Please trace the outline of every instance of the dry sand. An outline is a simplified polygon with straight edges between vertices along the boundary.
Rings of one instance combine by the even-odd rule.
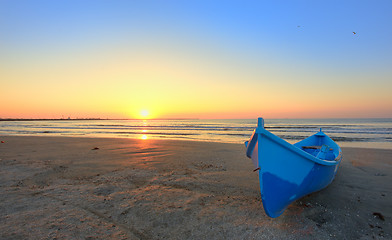
[[[279,218],[271,219],[265,215],[260,198],[258,179],[250,160],[246,158],[244,146],[240,144],[229,144],[179,141],[50,137],[2,136],[0,147],[0,239],[264,239],[392,239],[392,150],[343,148],[343,161],[334,182],[327,188],[295,202]]]

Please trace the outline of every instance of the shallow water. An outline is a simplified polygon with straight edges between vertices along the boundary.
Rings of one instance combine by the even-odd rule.
[[[56,120],[34,121],[0,121],[0,135],[23,135],[56,136],[109,137],[153,139],[175,139],[232,143],[242,143],[248,139],[256,126],[257,119],[224,119],[222,120]],[[265,119],[265,128],[280,137],[291,143],[296,142],[317,132],[320,128],[341,146],[346,147],[359,147],[392,149],[392,119]]]

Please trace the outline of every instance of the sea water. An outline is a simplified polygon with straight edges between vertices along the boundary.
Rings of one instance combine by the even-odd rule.
[[[257,119],[231,119],[209,120],[192,120],[187,120],[54,120],[32,121],[0,121],[0,135],[21,135],[56,136],[101,137],[153,139],[169,139],[182,140],[205,141],[229,143],[242,143],[249,139],[257,123]],[[318,132],[320,128],[341,146],[346,147],[358,147],[392,149],[392,119],[265,119],[265,128],[276,135],[291,143],[296,142]]]

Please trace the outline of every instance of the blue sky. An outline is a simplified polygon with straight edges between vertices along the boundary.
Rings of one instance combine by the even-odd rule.
[[[19,70],[34,75],[34,79],[45,79],[44,72],[47,67],[58,69],[60,74],[68,69],[72,71],[76,66],[72,65],[73,59],[79,59],[81,65],[94,66],[96,59],[104,59],[100,66],[115,66],[137,61],[147,65],[152,62],[151,72],[158,71],[158,65],[170,62],[170,66],[187,69],[188,73],[181,76],[183,81],[192,83],[191,74],[200,74],[200,78],[208,76],[219,85],[226,84],[242,92],[249,88],[271,91],[280,99],[274,99],[273,95],[263,98],[252,97],[253,101],[267,102],[282,101],[278,108],[290,103],[296,94],[290,93],[286,99],[279,94],[287,95],[287,90],[280,91],[276,88],[291,88],[302,96],[310,93],[309,98],[303,98],[294,104],[300,105],[317,97],[317,93],[329,93],[331,98],[342,97],[342,101],[353,99],[367,108],[358,109],[346,116],[390,116],[392,109],[392,101],[390,97],[392,65],[392,1],[386,1],[10,1],[2,0],[0,4],[0,47],[1,79],[11,92],[30,80],[15,73]],[[266,106],[254,109],[248,108],[243,117],[254,117],[249,112],[264,112],[274,115]],[[132,70],[123,68],[115,76],[128,74],[130,81],[134,78]],[[313,107],[309,107],[299,111],[310,118]],[[71,81],[88,82],[82,75],[75,75]],[[342,109],[335,113],[328,108],[328,113],[337,116],[345,116]],[[233,102],[226,95],[221,98],[222,104]],[[339,101],[329,102],[317,103],[337,105]],[[240,93],[240,98],[246,98],[246,93]],[[296,113],[288,113],[286,117],[293,117]],[[42,80],[38,85],[49,86]],[[374,112],[369,102],[376,106]],[[207,92],[200,91],[200,97]],[[160,79],[150,79],[153,83]],[[257,91],[250,91],[251,96]]]

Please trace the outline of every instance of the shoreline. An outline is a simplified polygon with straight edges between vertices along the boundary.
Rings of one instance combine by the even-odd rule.
[[[142,136],[138,138],[130,137],[116,137],[108,135],[107,137],[103,136],[99,136],[84,134],[74,134],[55,136],[57,135],[48,135],[26,134],[20,135],[0,135],[0,138],[11,137],[32,137],[55,138],[76,138],[85,139],[83,138],[92,139],[126,139],[140,141],[138,140],[149,141],[174,141],[195,142],[214,143],[242,145],[244,146],[245,141],[247,141],[250,139],[247,139],[242,142],[229,142],[209,140],[204,140],[193,138],[195,139],[185,138],[156,138],[149,136],[149,138],[145,139],[142,138],[143,135],[149,135],[147,134],[139,134]],[[341,149],[346,148],[366,149],[383,150],[391,150],[392,152],[392,147],[384,147],[377,146],[385,143],[364,142],[364,144],[377,145],[374,147],[370,146],[355,146],[359,142],[337,142]],[[292,141],[284,140],[292,144],[293,144],[299,141]],[[352,147],[350,143],[355,143]],[[252,135],[250,133],[249,137]],[[347,146],[340,146],[345,145]]]
[[[43,238],[136,239],[221,239],[226,238],[245,239],[260,238],[283,239],[342,239],[392,238],[392,150],[355,148],[342,148],[343,159],[335,180],[327,188],[298,200],[289,206],[283,215],[273,220],[266,216],[261,203],[258,179],[251,162],[245,155],[245,147],[241,144],[177,140],[114,138],[59,137],[45,136],[0,136],[5,143],[0,144],[0,219],[0,238],[9,239]]]

